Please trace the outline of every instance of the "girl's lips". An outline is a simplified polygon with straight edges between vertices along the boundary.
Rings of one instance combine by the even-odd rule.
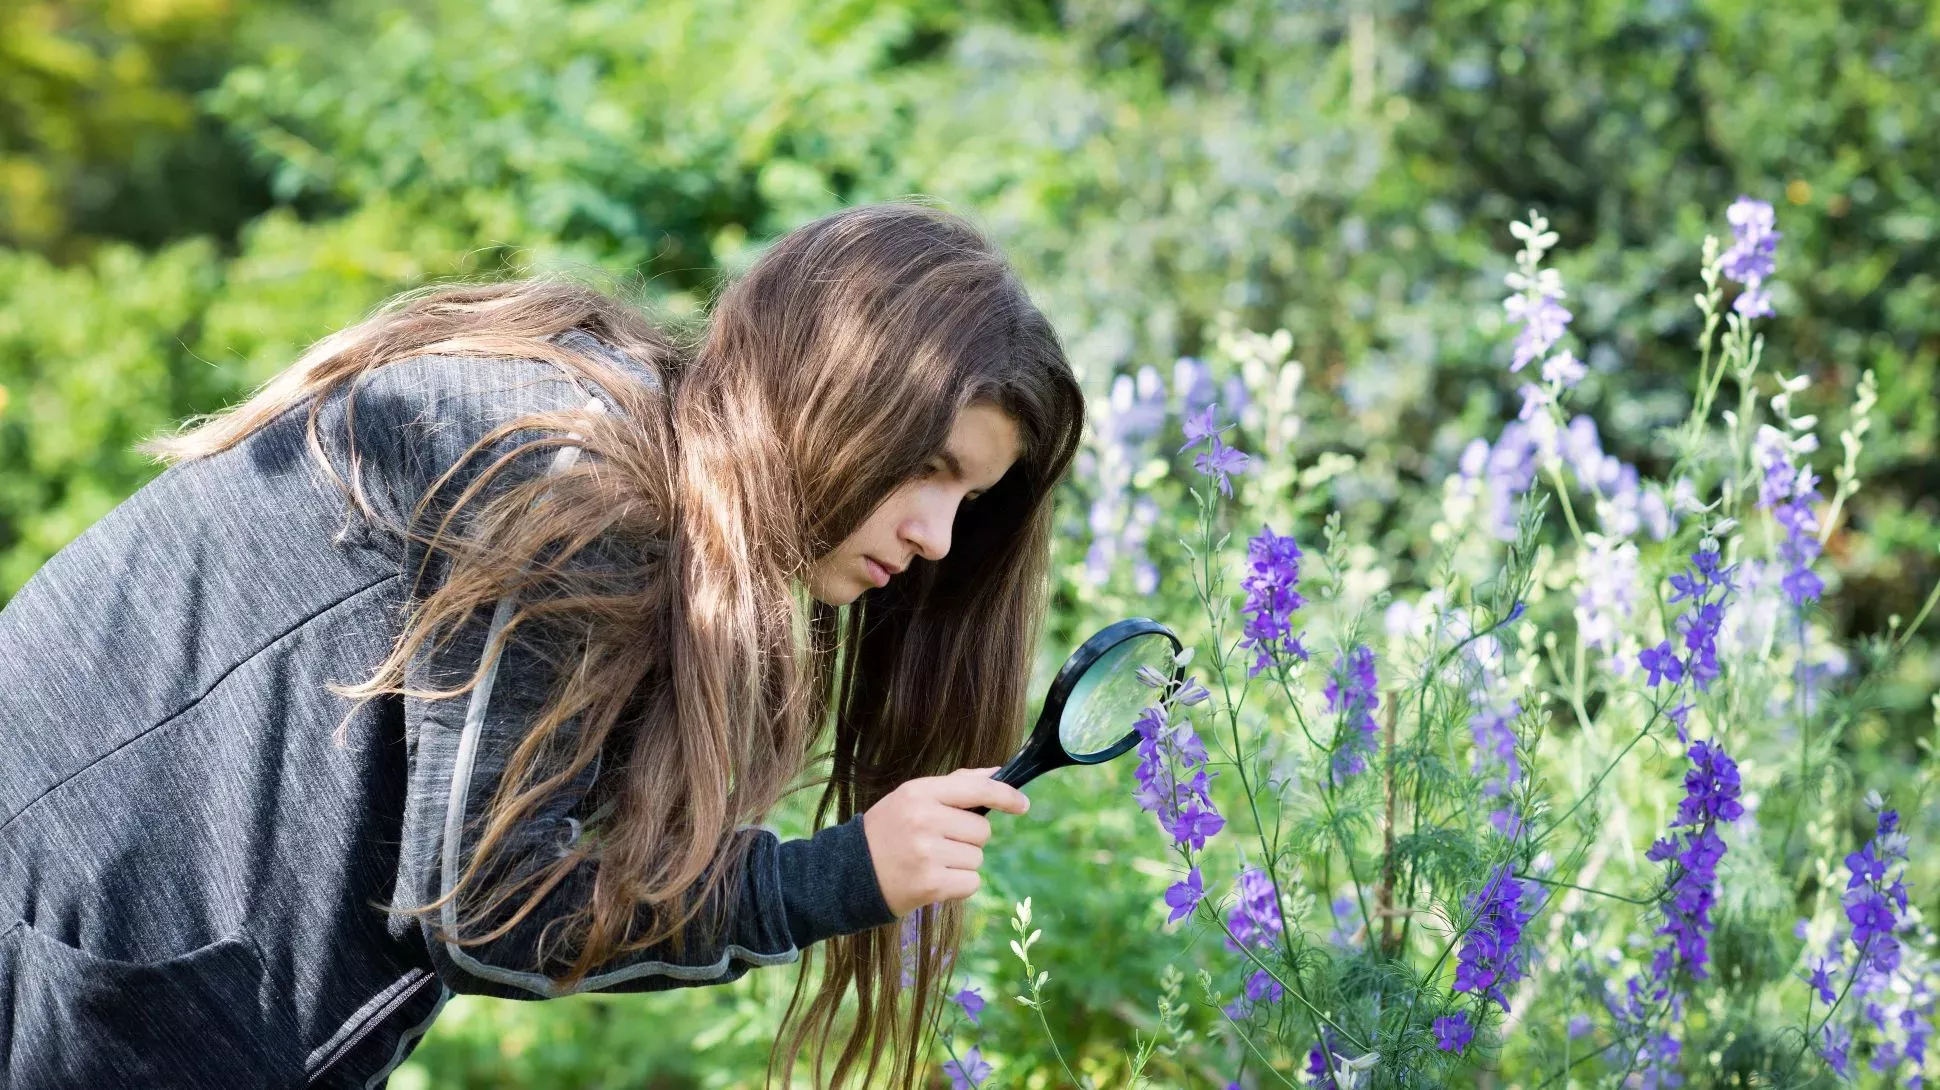
[[[873,559],[865,556],[863,559],[870,578],[874,585],[879,588],[886,585],[891,577],[889,572]]]

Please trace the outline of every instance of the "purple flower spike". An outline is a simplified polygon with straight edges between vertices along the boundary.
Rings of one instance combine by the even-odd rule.
[[[1471,895],[1465,903],[1476,919],[1466,934],[1458,959],[1454,991],[1484,995],[1508,1011],[1508,1000],[1504,988],[1520,979],[1524,971],[1521,942],[1523,928],[1533,914],[1522,906],[1526,887],[1513,876],[1507,864],[1495,868],[1483,889]]]
[[[1338,743],[1332,759],[1332,772],[1337,782],[1368,768],[1367,756],[1376,752],[1378,727],[1372,713],[1379,704],[1373,651],[1365,645],[1358,645],[1343,656],[1338,656],[1324,690],[1328,711],[1340,717],[1343,737]]]
[[[1775,215],[1771,204],[1741,195],[1727,210],[1727,219],[1733,230],[1733,242],[1721,259],[1724,275],[1746,288],[1734,302],[1733,309],[1747,319],[1774,314],[1765,282],[1774,273],[1776,244],[1782,233],[1775,230]]]
[[[1304,661],[1310,656],[1292,625],[1292,615],[1306,603],[1298,588],[1301,551],[1292,535],[1277,535],[1267,526],[1248,542],[1250,571],[1240,584],[1245,591],[1243,639],[1239,646],[1256,651],[1256,658],[1247,671],[1249,678],[1270,667],[1278,656]]]
[[[1247,867],[1236,879],[1236,899],[1227,919],[1227,925],[1232,934],[1223,941],[1228,950],[1238,952],[1243,948],[1234,941],[1266,949],[1272,949],[1283,929],[1275,887],[1267,871],[1257,867]]]
[[[1736,763],[1717,745],[1701,741],[1690,744],[1689,755],[1693,766],[1685,776],[1686,797],[1681,801],[1669,836],[1656,841],[1645,855],[1651,861],[1675,863],[1663,907],[1668,921],[1656,933],[1671,938],[1671,946],[1660,948],[1650,970],[1660,998],[1669,991],[1672,970],[1680,970],[1699,980],[1707,977],[1708,937],[1714,926],[1709,913],[1716,900],[1716,868],[1727,850],[1715,827],[1720,822],[1733,822],[1743,815],[1740,779]]]

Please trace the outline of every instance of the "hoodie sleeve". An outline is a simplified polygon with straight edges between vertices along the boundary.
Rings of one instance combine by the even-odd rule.
[[[878,927],[897,919],[882,896],[859,815],[807,838],[783,840],[768,826],[743,826],[735,831],[740,880],[725,888],[726,912],[703,911],[674,942],[631,952],[598,968],[569,990],[553,982],[568,966],[562,958],[540,965],[539,942],[548,925],[578,910],[590,897],[599,864],[590,858],[571,871],[519,925],[488,944],[463,945],[438,939],[427,921],[400,917],[423,938],[438,976],[452,991],[527,1000],[581,992],[649,991],[734,981],[752,967],[798,961],[801,948],[830,937]],[[506,762],[552,688],[546,657],[515,634],[501,648],[474,691],[437,702],[403,697],[408,773],[397,895],[401,903],[426,904],[447,893],[472,856],[485,807],[495,793]],[[504,419],[556,405],[585,404],[589,394],[567,379],[535,373],[530,383],[487,382],[485,361],[466,360],[424,384],[442,391],[413,414],[413,458],[436,469],[422,480],[427,486],[475,440]],[[600,764],[595,761],[523,825],[497,864],[526,874],[563,854],[588,820]],[[440,648],[427,644],[406,670],[405,687],[449,689],[465,683],[516,606],[509,598],[480,610]],[[580,452],[571,446],[535,452],[518,473],[553,473],[570,465]],[[405,583],[411,585],[423,554],[415,542],[404,551]],[[561,375],[542,361],[492,361],[492,369],[533,366]],[[447,929],[456,929],[457,906],[447,902],[438,917]],[[440,571],[435,560],[417,587],[428,595]],[[509,450],[535,434],[521,431],[501,440]],[[483,469],[499,452],[490,449],[466,465]],[[465,486],[460,473],[447,486],[453,498]],[[594,395],[590,411],[613,411]],[[650,923],[645,906],[636,932]]]

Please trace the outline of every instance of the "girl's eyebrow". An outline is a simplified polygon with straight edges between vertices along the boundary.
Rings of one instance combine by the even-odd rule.
[[[963,470],[959,459],[948,449],[943,449],[938,455],[954,478],[959,481],[963,479]]]

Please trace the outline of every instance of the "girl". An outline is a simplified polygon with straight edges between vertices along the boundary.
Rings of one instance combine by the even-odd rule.
[[[531,1000],[585,991],[645,991],[732,981],[757,965],[803,962],[767,1074],[786,1080],[811,1036],[816,1085],[912,1086],[991,826],[972,806],[1024,813],[1023,794],[989,777],[1021,740],[1030,666],[1045,603],[1052,495],[1078,445],[1083,400],[1055,334],[997,250],[971,224],[920,201],[853,207],[790,232],[717,298],[703,326],[665,333],[629,306],[583,286],[540,280],[412,292],[313,347],[246,401],[140,447],[170,466],[46,563],[0,616],[0,1081],[24,1087],[381,1086],[456,991]],[[763,820],[813,758],[832,757],[810,838],[783,841]],[[851,986],[856,1020],[829,1072],[824,1054]],[[798,1022],[814,943],[829,955],[818,993]]]

